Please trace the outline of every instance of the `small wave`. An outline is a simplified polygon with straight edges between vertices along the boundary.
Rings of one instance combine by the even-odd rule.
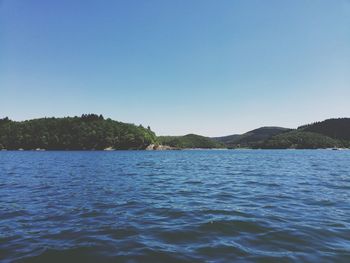
[[[136,227],[131,227],[115,228],[109,227],[107,228],[99,229],[97,235],[109,236],[110,237],[113,239],[121,239],[129,237],[138,235],[138,229],[134,228]]]
[[[239,247],[240,246],[237,247],[233,245],[229,246],[230,245],[217,245],[215,246],[202,246],[196,249],[196,252],[206,257],[210,257],[219,258],[229,257],[230,261],[234,260],[233,259],[233,258],[245,256],[250,255],[246,251]]]
[[[98,254],[98,249],[93,247],[81,247],[77,248],[63,250],[47,249],[43,252],[37,255],[25,258],[18,260],[18,262],[29,263],[44,263],[51,262],[49,263],[74,262],[85,262],[89,263],[96,262],[100,262],[100,260],[104,258]]]
[[[214,232],[219,233],[223,235],[227,235],[236,234],[244,232],[253,233],[257,234],[258,233],[264,233],[270,230],[270,228],[263,226],[263,223],[256,221],[252,221],[230,220],[222,220],[220,221],[210,221],[200,225],[199,229],[202,231],[209,232]]]

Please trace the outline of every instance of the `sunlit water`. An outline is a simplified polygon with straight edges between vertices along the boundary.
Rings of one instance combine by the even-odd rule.
[[[0,261],[7,262],[162,262],[166,263],[177,262],[350,262],[350,151],[305,150],[285,150],[277,151],[253,150],[199,151],[160,151],[74,152],[0,152]]]

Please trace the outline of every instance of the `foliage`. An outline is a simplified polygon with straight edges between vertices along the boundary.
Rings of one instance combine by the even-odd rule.
[[[346,141],[350,141],[350,118],[339,118],[337,119],[329,119],[321,122],[317,122],[299,127],[298,130],[308,131],[310,132],[314,132],[325,135],[332,138],[341,140]]]
[[[302,126],[295,130],[277,127],[264,127],[256,129],[241,135],[236,135],[214,138],[214,140],[224,143],[229,148],[255,148],[278,149],[292,148],[305,149],[325,148],[342,147],[350,147],[350,118],[341,118],[339,119],[331,119]]]
[[[177,148],[259,148],[280,149],[289,148],[308,149],[342,147],[350,147],[350,118],[331,119],[302,126],[295,130],[277,127],[264,127],[256,129],[241,135],[235,135],[213,138],[192,134],[181,136],[161,136],[157,138],[154,132],[149,127],[145,128],[141,125],[138,126],[106,119],[102,115],[90,114],[84,114],[80,117],[50,118],[44,118],[18,122],[6,118],[0,119],[0,149],[6,149],[13,150],[21,148],[27,150],[40,148],[50,150],[101,150],[106,148],[121,149],[144,149],[151,144],[162,144]]]
[[[296,130],[277,135],[260,144],[256,146],[257,148],[274,149],[286,149],[290,148],[299,149],[311,149],[324,148],[343,147],[343,144],[339,141],[323,135],[317,133]]]
[[[219,142],[223,143],[229,148],[252,148],[256,147],[266,140],[278,134],[284,133],[285,132],[290,131],[290,129],[278,127],[262,127],[248,132],[241,135],[233,135],[222,137],[212,138],[215,140]]]
[[[235,145],[235,142],[239,140],[240,139],[242,135],[237,134],[233,134],[233,135],[224,136],[220,137],[214,137],[212,138],[213,140],[223,144],[229,147]]]
[[[159,143],[165,145],[178,148],[202,148],[206,149],[213,148],[224,148],[223,144],[220,143],[215,141],[210,138],[194,134],[187,134],[189,135],[181,136],[162,136],[158,137]]]
[[[50,118],[46,118],[36,119],[20,122],[11,121],[6,118],[0,120],[0,147],[11,150],[22,148],[26,150],[32,149],[65,150],[101,150],[110,147],[116,149],[144,149],[149,145],[157,142],[156,135],[149,129],[108,119],[105,120],[102,115],[89,114],[85,114],[80,117]]]

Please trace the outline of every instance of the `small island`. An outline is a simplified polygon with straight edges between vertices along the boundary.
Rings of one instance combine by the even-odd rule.
[[[291,129],[279,127],[262,127],[243,134],[236,134],[227,136],[211,138],[194,134],[189,134],[182,136],[157,136],[148,125],[147,129],[141,125],[137,125],[116,121],[109,118],[105,119],[102,115],[92,114],[85,114],[81,116],[58,118],[41,118],[17,122],[11,120],[7,117],[0,119],[0,150],[168,150],[191,149],[240,149],[244,148],[253,149],[337,149],[350,147],[350,118],[329,119],[324,121],[301,126],[296,129]]]

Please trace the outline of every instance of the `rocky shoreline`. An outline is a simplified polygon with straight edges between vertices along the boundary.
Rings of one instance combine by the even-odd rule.
[[[167,145],[163,145],[149,144],[151,145],[147,146],[145,150],[180,150],[180,148],[168,146]]]

